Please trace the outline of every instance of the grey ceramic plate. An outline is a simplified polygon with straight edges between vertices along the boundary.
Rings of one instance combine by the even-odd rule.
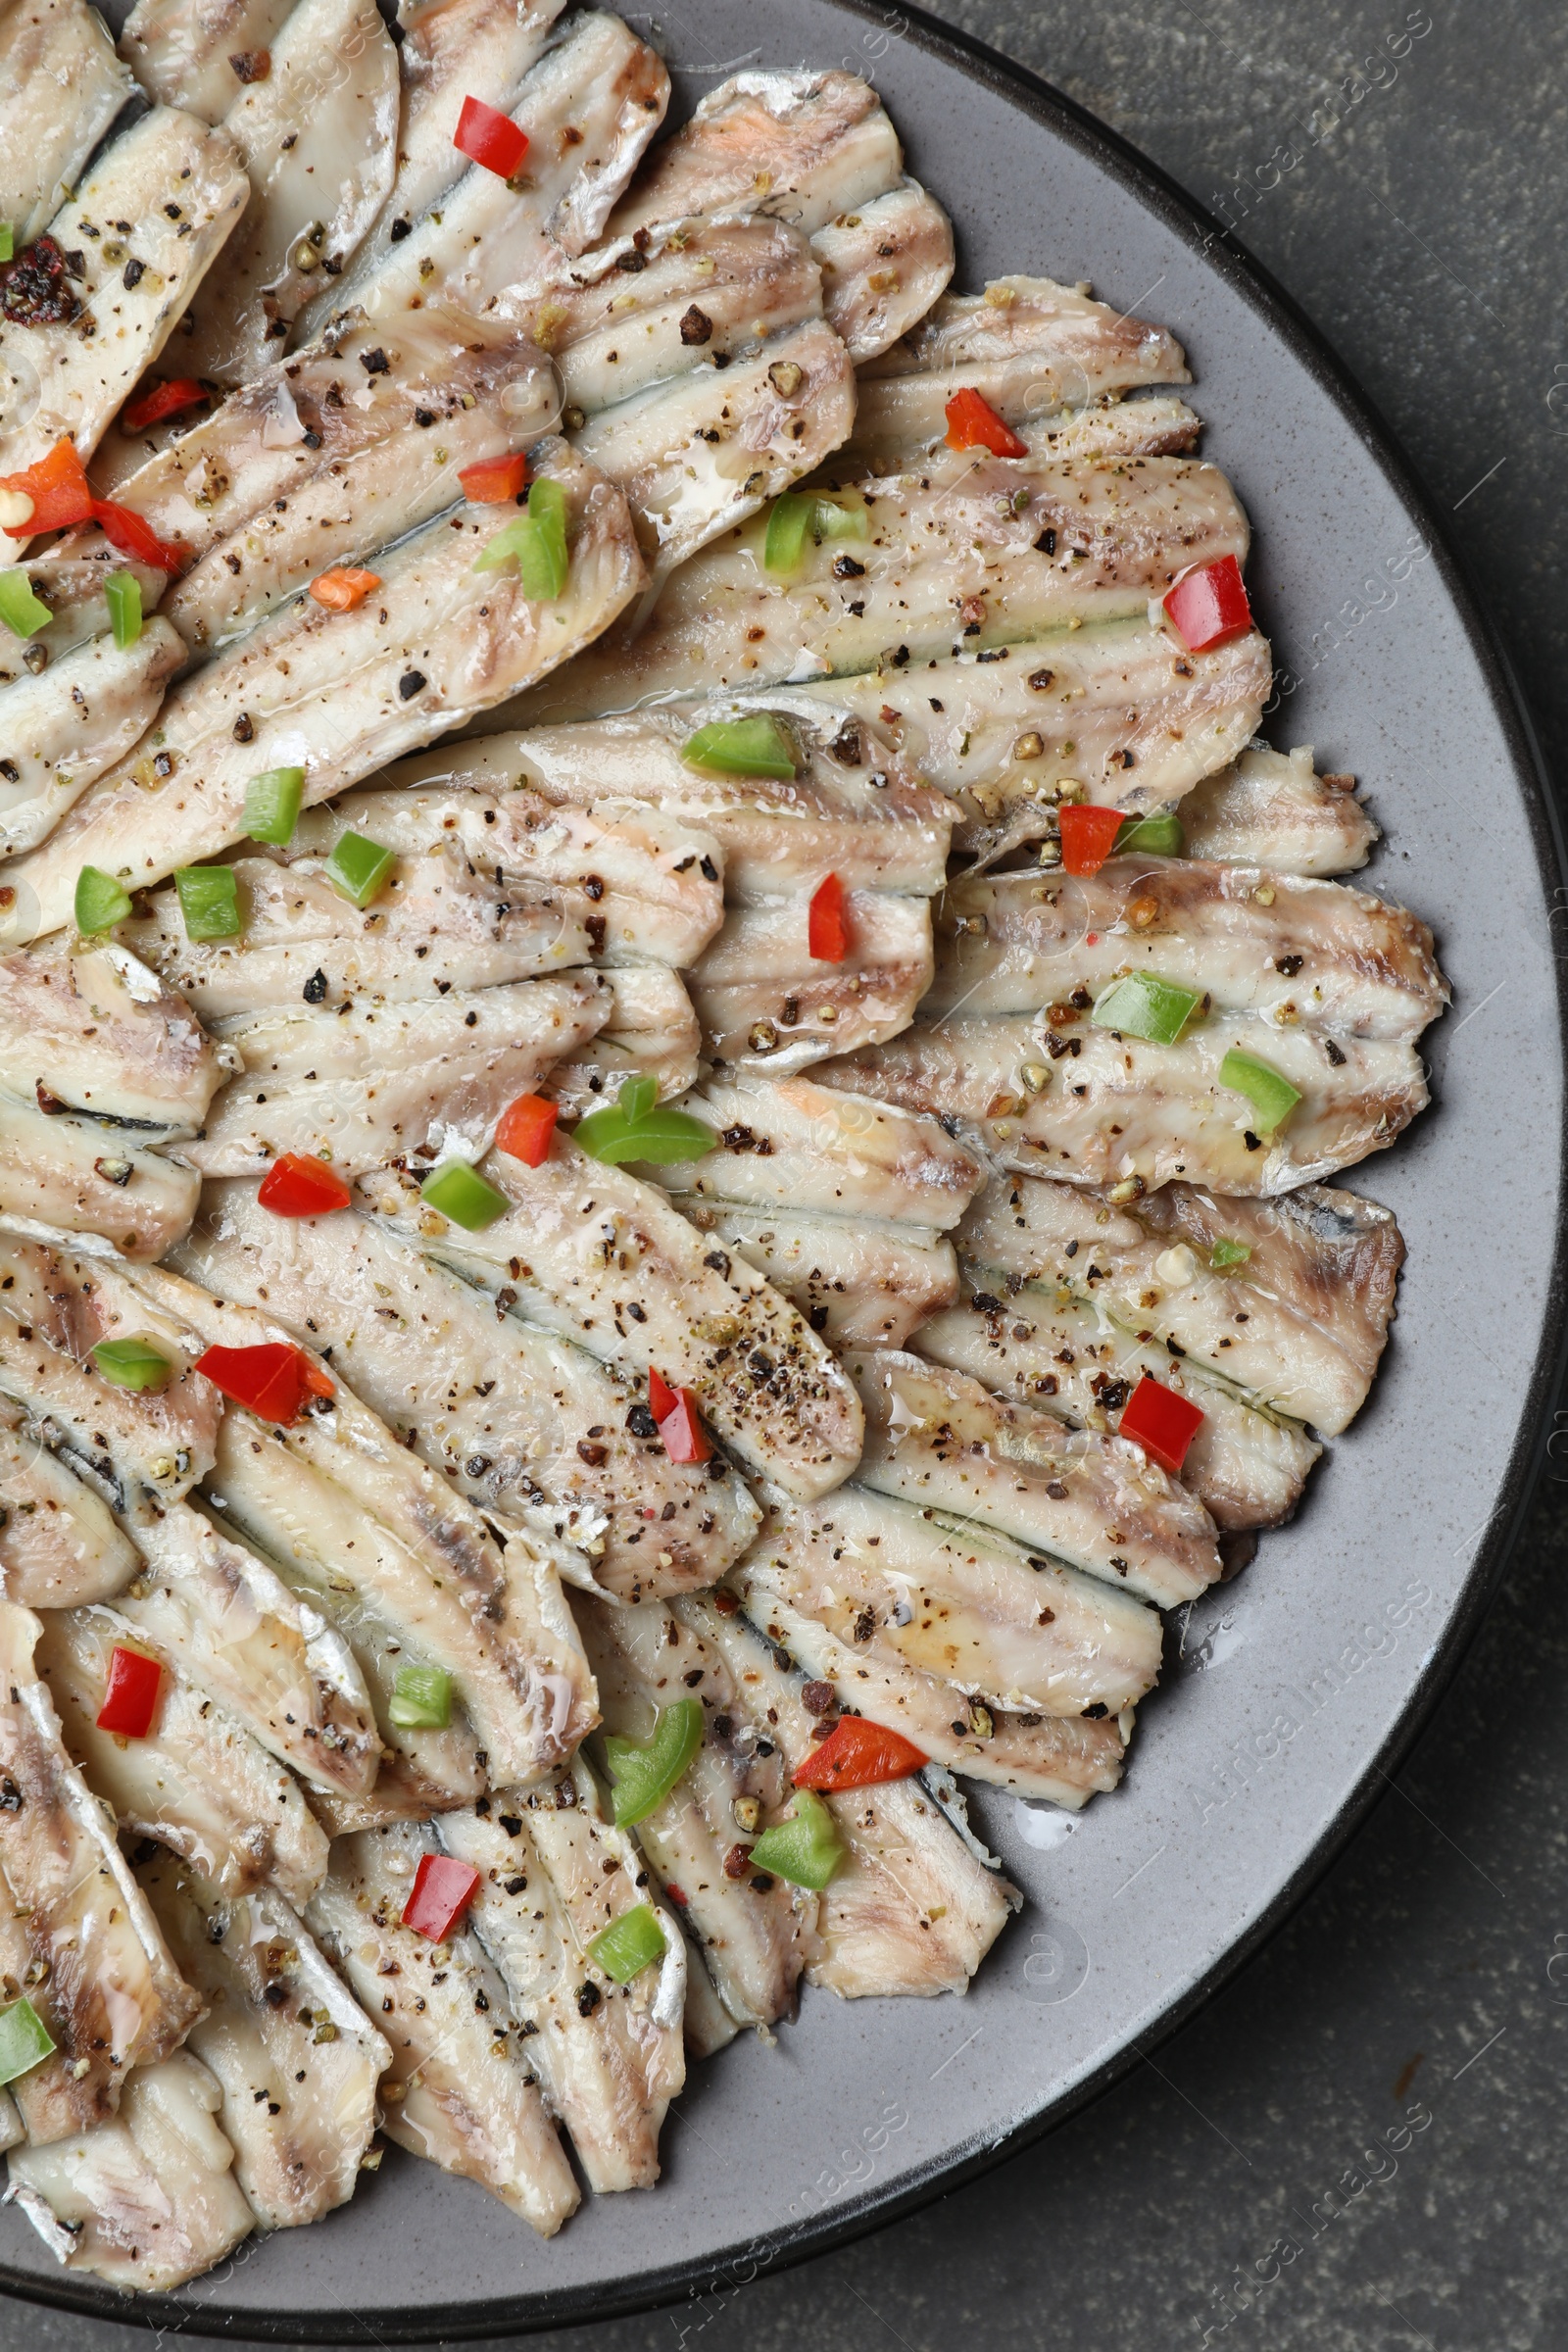
[[[654,19],[632,18],[669,56],[683,107],[742,64],[844,66],[873,75],[906,142],[911,170],[946,202],[959,229],[959,285],[1011,270],[1092,280],[1098,294],[1170,325],[1192,355],[1208,454],[1235,481],[1256,527],[1250,578],[1280,663],[1299,680],[1268,721],[1275,743],[1313,742],[1323,766],[1356,771],[1387,836],[1371,879],[1432,921],[1456,1003],[1430,1042],[1437,1106],[1394,1152],[1354,1172],[1355,1185],[1396,1209],[1410,1249],[1395,1337],[1370,1405],[1318,1470],[1298,1522],[1266,1540],[1247,1574],[1171,1623],[1166,1686],[1145,1709],[1126,1786],[1073,1821],[1005,1797],[976,1803],[978,1822],[1028,1897],[964,2001],[844,2003],[817,1993],[773,2049],[747,2039],[696,2074],[665,2127],[665,2178],[655,2193],[591,2201],[549,2246],[477,2189],[398,2155],[328,2222],[252,2245],[166,2310],[185,2329],[296,2339],[419,2340],[593,2319],[787,2263],[928,2197],[1104,2087],[1266,1935],[1346,1837],[1431,1702],[1482,1608],[1527,1491],[1559,1352],[1558,1197],[1564,1103],[1562,1023],[1552,920],[1563,896],[1543,795],[1500,664],[1422,500],[1377,424],[1287,304],[1149,167],[1044,87],[922,18],[844,0],[682,0]],[[0,2215],[0,2278],[16,2291],[108,2314],[124,2304],[58,2272],[24,2223]]]

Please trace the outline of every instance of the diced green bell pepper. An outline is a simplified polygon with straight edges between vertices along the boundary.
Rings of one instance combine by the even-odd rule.
[[[605,1751],[613,1780],[613,1817],[617,1827],[633,1827],[653,1812],[683,1775],[702,1744],[705,1715],[698,1699],[684,1699],[661,1710],[651,1739],[642,1744],[614,1735],[605,1740]]]

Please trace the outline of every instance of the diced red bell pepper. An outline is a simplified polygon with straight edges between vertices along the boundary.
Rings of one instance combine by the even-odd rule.
[[[410,1896],[401,1916],[401,1924],[436,1943],[447,1939],[479,1887],[480,1874],[475,1868],[451,1856],[425,1853],[418,1863]]]
[[[656,1369],[649,1368],[649,1406],[656,1423],[661,1424],[675,1411],[678,1401],[677,1393],[672,1390]]]
[[[92,498],[90,511],[113,546],[133,560],[174,577],[182,570],[187,561],[186,551],[178,544],[162,542],[142,515],[115,502]]]
[[[796,1787],[827,1791],[867,1786],[905,1778],[930,1761],[926,1755],[901,1735],[858,1716],[842,1716],[828,1737],[792,1775]]]
[[[829,874],[813,893],[808,909],[808,954],[813,960],[842,963],[850,953],[844,885],[835,871]]]
[[[141,397],[126,404],[120,417],[121,429],[132,433],[139,432],[194,406],[207,402],[212,397],[197,378],[182,378],[155,382]]]
[[[348,1186],[331,1167],[318,1157],[288,1152],[275,1159],[264,1178],[257,1194],[260,1205],[279,1216],[298,1218],[325,1214],[350,1206],[352,1195]]]
[[[702,1420],[698,1400],[690,1389],[679,1389],[673,1410],[659,1420],[660,1436],[668,1458],[677,1463],[702,1463],[711,1458],[713,1447]]]
[[[516,173],[529,148],[528,136],[507,115],[471,95],[464,99],[453,144],[473,162],[509,180]]]
[[[1029,454],[1028,446],[977,390],[965,387],[946,403],[947,445],[956,450],[983,447],[996,456],[1021,459]]]
[[[1237,558],[1229,555],[1215,562],[1191,570],[1178,579],[1162,601],[1165,612],[1189,652],[1202,652],[1249,631],[1255,625]]]
[[[1112,808],[1070,804],[1060,808],[1058,820],[1062,865],[1066,872],[1082,879],[1094,876],[1111,854],[1117,835],[1125,819],[1123,812]]]
[[[23,494],[32,501],[32,513],[26,521],[7,530],[6,536],[21,538],[72,526],[88,519],[93,510],[93,500],[85,472],[73,441],[68,436],[58,441],[44,458],[22,472],[0,477],[0,489]]]
[[[308,1396],[327,1397],[334,1394],[333,1384],[301,1348],[278,1341],[238,1348],[221,1346],[209,1347],[194,1366],[229,1398],[264,1419],[286,1426],[297,1419]]]
[[[357,609],[372,591],[382,585],[381,577],[369,570],[354,566],[333,566],[311,583],[309,593],[318,604],[331,611],[351,612]]]
[[[527,466],[524,454],[517,452],[480,460],[460,469],[458,478],[469,503],[490,504],[510,503],[518,497],[527,482]]]
[[[1190,1446],[1205,1417],[1201,1409],[1147,1374],[1141,1378],[1121,1416],[1119,1434],[1136,1442],[1161,1467],[1174,1476],[1180,1473]]]
[[[158,1700],[162,1669],[157,1659],[117,1644],[112,1651],[103,1704],[96,1718],[97,1727],[124,1738],[145,1738],[151,1727]]]
[[[517,1098],[503,1114],[496,1131],[496,1147],[530,1167],[539,1167],[548,1155],[558,1117],[559,1104],[545,1098],[530,1094]]]

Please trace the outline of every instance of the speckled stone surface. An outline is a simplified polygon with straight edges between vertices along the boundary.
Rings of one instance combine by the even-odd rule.
[[[552,2352],[1023,2352],[1060,2343],[1126,2352],[1224,2343],[1227,2352],[1521,2352],[1568,2346],[1568,1442],[1548,1473],[1493,1613],[1419,1746],[1365,1828],[1272,1946],[1108,2097],[982,2180],[888,2230],[806,2268],[711,2293],[682,2310],[532,2339]],[[1555,773],[1568,754],[1568,598],[1562,549],[1568,460],[1568,15],[1531,0],[1405,7],[1402,0],[1200,0],[985,3],[935,11],[1033,67],[1131,139],[1226,219],[1331,340],[1390,421],[1444,510],[1517,669]],[[12,2305],[0,2307],[4,2352],[134,2352],[147,2333]],[[1433,1445],[1464,1445],[1464,1394],[1487,1368],[1458,1365],[1433,1403]],[[1498,1314],[1507,1313],[1508,1268],[1497,1267]]]

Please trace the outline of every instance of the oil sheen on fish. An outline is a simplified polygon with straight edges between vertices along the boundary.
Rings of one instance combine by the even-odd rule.
[[[135,1575],[137,1555],[99,1494],[49,1450],[39,1431],[16,1409],[0,1399],[0,1590],[7,1600],[51,1613],[45,1623],[56,1622],[56,1612],[111,1597]]]
[[[249,71],[270,44],[289,15],[292,0],[137,0],[126,21],[120,45],[142,86],[162,104],[186,110],[212,124],[219,124],[245,86],[234,61],[237,56]]]
[[[187,1230],[197,1207],[201,1180],[194,1170],[143,1148],[129,1131],[15,1101],[0,1093],[0,1215],[36,1233],[78,1233],[112,1243],[126,1258],[156,1259]]]
[[[1311,747],[1298,747],[1283,755],[1261,744],[1252,744],[1227,766],[1203,780],[1186,799],[1180,811],[1190,857],[1266,867],[1287,874],[1337,875],[1364,865],[1380,831],[1355,796],[1353,776],[1315,773]]]
[[[0,957],[0,1061],[8,1088],[34,1096],[41,1109],[58,1106],[168,1135],[187,1135],[200,1126],[225,1074],[213,1045],[186,1002],[122,947],[77,941],[70,952],[58,947]]]
[[[826,316],[859,368],[887,350],[928,312],[949,283],[955,267],[954,231],[946,213],[920,184],[908,179],[820,227],[811,243],[821,267]],[[864,399],[864,377],[859,378],[858,407]]]
[[[169,679],[185,660],[184,644],[164,618],[150,614],[135,644],[122,652],[108,635],[93,637],[36,675],[24,674],[0,691],[0,738],[5,742],[5,768],[0,777],[0,861],[38,846],[86,788],[135,745],[157,715]]]
[[[692,1223],[749,1263],[789,1299],[833,1348],[902,1348],[925,1318],[957,1301],[957,1262],[949,1240],[939,1232],[906,1223],[765,1208],[748,1208],[722,1201],[710,1205],[687,1195],[680,1203]]]
[[[0,219],[8,222],[18,251],[33,240],[68,197],[90,156],[137,86],[115,53],[113,38],[100,12],[83,0],[33,0],[31,5],[11,5],[0,17]]]

